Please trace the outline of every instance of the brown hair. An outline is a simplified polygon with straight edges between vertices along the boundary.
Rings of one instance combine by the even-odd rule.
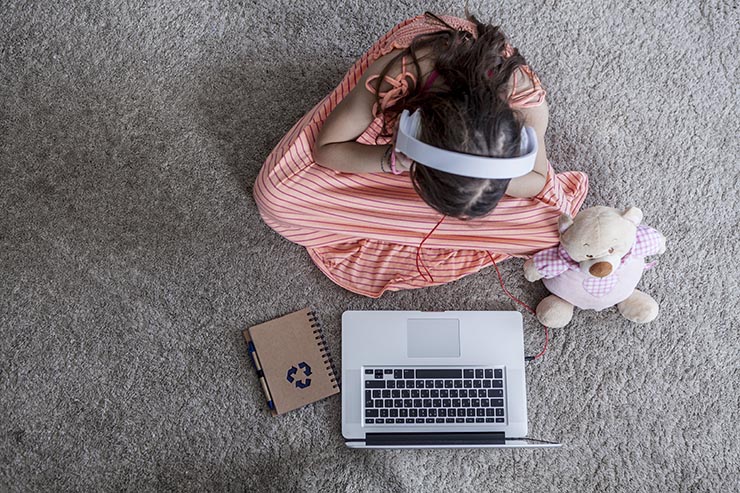
[[[457,30],[429,11],[425,15],[445,25],[448,29],[415,37],[409,46],[390,61],[379,76],[375,93],[380,93],[380,85],[390,68],[403,57],[410,55],[417,79],[421,81],[421,71],[416,51],[429,46],[437,57],[433,66],[444,82],[442,86],[424,90],[418,85],[410,88],[408,96],[383,110],[384,120],[381,136],[391,136],[384,122],[393,121],[405,109],[421,111],[420,140],[453,151],[492,157],[513,157],[519,155],[522,123],[521,116],[508,105],[509,80],[516,69],[527,63],[514,47],[507,50],[506,37],[499,27],[481,23],[466,10],[466,17],[476,24],[477,38],[467,31]],[[411,180],[416,191],[427,204],[443,214],[464,219],[484,216],[493,210],[508,186],[509,179],[488,179],[472,178],[440,171],[414,162],[410,170]],[[379,108],[381,97],[375,96]]]

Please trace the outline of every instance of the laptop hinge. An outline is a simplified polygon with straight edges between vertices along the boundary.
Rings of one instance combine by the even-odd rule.
[[[365,442],[367,446],[404,446],[443,445],[501,445],[505,444],[505,432],[450,432],[422,433],[367,433]]]

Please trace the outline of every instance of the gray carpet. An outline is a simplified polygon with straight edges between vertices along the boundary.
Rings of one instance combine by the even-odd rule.
[[[556,331],[546,357],[528,366],[530,435],[565,443],[559,451],[349,451],[340,436],[340,400],[334,397],[278,419],[268,415],[239,330],[312,303],[321,310],[332,352],[339,354],[341,312],[348,309],[514,309],[490,269],[443,287],[388,294],[375,301],[339,289],[315,268],[303,249],[282,239],[261,222],[250,191],[263,159],[297,119],[331,90],[354,60],[397,21],[429,10],[462,15],[463,3],[409,1],[389,3],[308,1],[104,2],[3,2],[0,6],[0,408],[0,490],[115,491],[196,490],[303,491],[738,491],[740,396],[738,300],[738,8],[733,1],[619,2],[529,1],[470,4],[482,18],[500,22],[548,87],[550,107],[549,154],[556,168],[587,171],[592,183],[586,205],[640,206],[646,223],[664,232],[670,247],[640,285],[662,305],[659,319],[643,327],[626,322],[615,311],[577,313],[570,327]],[[509,290],[534,304],[545,295],[544,287],[524,281],[519,260],[501,266]],[[543,334],[528,316],[524,339],[529,354],[540,349]]]

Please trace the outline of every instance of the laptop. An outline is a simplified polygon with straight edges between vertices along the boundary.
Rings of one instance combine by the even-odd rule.
[[[515,311],[458,311],[436,312],[406,311],[345,311],[342,318],[342,433],[347,446],[353,448],[475,448],[560,447],[559,443],[527,438],[527,418],[522,315]]]

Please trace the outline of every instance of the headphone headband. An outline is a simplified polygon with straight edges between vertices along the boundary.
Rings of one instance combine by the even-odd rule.
[[[536,133],[532,127],[523,127],[521,138],[521,156],[510,158],[500,158],[479,156],[442,149],[417,140],[420,128],[420,111],[416,110],[412,115],[406,109],[401,114],[398,133],[395,146],[395,150],[424,165],[438,170],[453,174],[477,178],[500,179],[514,178],[525,175],[534,169],[537,147]]]

